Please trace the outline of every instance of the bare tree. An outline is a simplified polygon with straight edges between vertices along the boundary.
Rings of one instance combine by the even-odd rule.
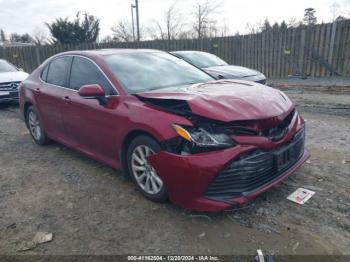
[[[132,26],[129,22],[125,21],[119,21],[117,25],[113,26],[111,29],[113,33],[113,36],[115,40],[120,41],[129,42],[133,40]]]
[[[288,21],[287,25],[289,29],[290,28],[294,28],[299,26],[303,23],[302,22],[297,20],[295,17],[291,17]]]
[[[179,33],[178,38],[179,39],[188,39],[193,38],[193,32],[189,30],[183,30]]]
[[[159,22],[155,21],[149,25],[148,26],[144,28],[144,32],[143,35],[145,39],[158,40],[160,39],[163,40],[162,35],[164,34],[160,33],[160,29],[159,26],[160,26]]]
[[[108,35],[104,37],[100,40],[100,43],[108,43],[116,41],[117,40],[110,35]]]
[[[155,34],[153,33],[154,38],[156,38],[169,41],[173,39],[178,38],[182,33],[184,25],[181,21],[180,18],[181,14],[179,12],[176,7],[176,2],[173,4],[165,11],[163,19],[161,22],[157,21],[155,21],[155,27],[154,29],[159,33]]]
[[[198,39],[202,38],[208,35],[209,31],[209,29],[213,30],[215,27],[216,22],[214,18],[213,17],[218,11],[218,9],[221,3],[216,4],[214,5],[211,1],[207,0],[203,1],[197,3],[197,4],[193,6],[193,10],[192,12],[194,16],[195,19],[193,27]]]
[[[166,35],[165,30],[162,25],[159,21],[154,20],[154,25],[148,26],[147,30],[147,34],[153,39],[159,39],[163,40],[167,39]]]
[[[261,21],[255,24],[250,23],[246,23],[246,30],[245,30],[247,34],[256,34],[261,32],[263,27],[263,22]]]
[[[49,37],[48,38],[48,33],[46,29],[47,28],[41,27],[37,27],[33,30],[32,34],[33,40],[36,45],[42,45],[48,43]]]
[[[335,2],[330,6],[330,10],[332,14],[332,21],[335,21],[340,14],[339,11],[340,7],[339,3]]]
[[[346,2],[341,5],[337,2],[335,2],[330,6],[330,10],[332,14],[333,21],[338,21],[348,19],[346,18],[350,16],[350,0],[348,0],[347,5]]]
[[[183,27],[183,23],[180,20],[180,14],[176,8],[176,3],[173,4],[173,5],[169,7],[169,8],[165,13],[166,34],[167,39],[170,40],[176,38],[181,32]]]
[[[219,26],[218,30],[219,36],[223,37],[231,35],[231,31],[230,31],[229,27],[226,22],[224,23],[220,26]]]
[[[205,36],[208,37],[216,37],[220,36],[220,29],[217,24],[217,21],[216,20],[212,20],[211,23],[208,24],[206,29]]]

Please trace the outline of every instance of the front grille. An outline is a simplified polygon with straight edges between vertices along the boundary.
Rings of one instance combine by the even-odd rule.
[[[12,82],[0,83],[0,90],[3,91],[12,91],[17,90],[19,85],[20,85],[20,82],[16,81],[18,82]]]
[[[224,169],[216,176],[205,191],[204,196],[212,199],[221,200],[227,199],[233,197],[244,195],[255,190],[277,178],[296,163],[302,156],[304,152],[304,147],[305,133],[303,128],[293,137],[293,139],[276,150],[255,150],[236,158]]]

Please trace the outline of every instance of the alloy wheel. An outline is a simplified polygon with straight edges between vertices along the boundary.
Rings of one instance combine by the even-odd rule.
[[[30,112],[28,116],[28,122],[30,131],[35,140],[40,140],[41,136],[41,128],[38,116],[37,115],[34,111],[30,111]]]
[[[156,172],[156,171],[152,166],[145,158],[155,153],[150,147],[143,145],[138,145],[133,151],[131,157],[131,165],[133,174],[138,184],[141,188],[143,190],[147,193],[153,195],[159,193],[162,189],[163,185],[163,181],[159,177]]]

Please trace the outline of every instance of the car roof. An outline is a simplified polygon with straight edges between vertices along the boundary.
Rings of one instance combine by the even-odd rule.
[[[190,50],[183,50],[179,51],[172,51],[169,53],[174,54],[178,54],[193,53],[209,53],[207,52],[202,51]]]
[[[69,55],[67,54],[76,55],[85,55],[90,56],[88,55],[106,56],[115,54],[119,54],[138,53],[147,53],[162,52],[164,51],[153,49],[132,49],[116,48],[113,48],[109,49],[104,49],[84,50],[77,50],[60,53],[60,55]]]

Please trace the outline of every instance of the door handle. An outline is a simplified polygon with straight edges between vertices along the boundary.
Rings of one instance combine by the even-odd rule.
[[[70,103],[71,102],[71,98],[70,100],[69,96],[64,96],[62,99],[65,101],[63,102]]]
[[[40,93],[40,88],[36,88],[33,90],[37,93]]]

